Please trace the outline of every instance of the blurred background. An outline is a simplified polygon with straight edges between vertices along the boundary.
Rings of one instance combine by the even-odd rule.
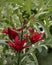
[[[47,39],[43,42],[38,42],[40,43],[38,48],[37,48],[35,53],[38,61],[39,65],[52,65],[52,0],[0,0],[0,65],[16,65],[16,63],[15,59],[16,59],[14,51],[5,43],[5,39],[6,40],[10,39],[5,35],[2,33],[2,31],[4,28],[13,27],[17,28],[21,26],[20,23],[21,21],[22,23],[25,17],[28,21],[28,22],[30,25],[31,27],[33,25],[38,32],[44,31],[45,33],[44,37]]]

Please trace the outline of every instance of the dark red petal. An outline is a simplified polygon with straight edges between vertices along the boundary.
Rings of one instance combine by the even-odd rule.
[[[5,29],[1,32],[7,34],[8,34],[8,30],[6,29]]]
[[[8,34],[10,39],[15,39],[15,38],[18,34],[14,29],[8,28]]]
[[[14,50],[15,48],[15,43],[14,43],[10,41],[8,41],[8,43]]]
[[[32,35],[32,37],[38,35],[37,31],[36,33],[35,31]]]
[[[21,43],[22,47],[26,42],[26,40],[22,40]]]
[[[42,35],[45,33],[37,33],[35,31],[30,39],[31,42],[34,43],[39,41],[42,40]]]
[[[43,37],[41,36],[45,33],[41,33],[36,35],[36,40],[39,40]]]
[[[42,37],[43,33],[35,33],[31,36],[35,39],[40,39]]]
[[[16,45],[14,45],[16,44],[10,41],[8,41],[8,43],[14,50],[19,51],[21,50],[21,47]]]
[[[21,42],[18,36],[16,36],[14,41],[16,45],[20,45],[21,43]]]
[[[22,47],[20,46],[16,46],[16,50],[18,51],[22,50]]]

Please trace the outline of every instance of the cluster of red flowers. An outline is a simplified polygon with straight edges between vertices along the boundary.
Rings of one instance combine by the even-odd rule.
[[[25,44],[27,43],[27,39],[31,41],[32,45],[33,44],[39,41],[45,39],[41,37],[43,36],[42,35],[45,33],[37,33],[36,30],[35,32],[33,28],[29,27],[28,26],[28,30],[30,35],[26,34],[28,33],[24,34],[23,35],[24,39],[21,40],[17,31],[22,31],[24,29],[22,28],[17,28],[19,29],[12,28],[4,29],[3,32],[4,33],[8,35],[11,40],[11,41],[8,41],[8,43],[11,47],[17,51],[20,51],[25,48],[29,48],[30,45],[29,44]],[[26,21],[25,20],[25,22],[26,22]],[[14,41],[12,41],[12,40],[13,40]]]
[[[26,40],[20,40],[17,32],[12,28],[7,28],[9,29],[5,29],[4,28],[3,33],[8,34],[9,38],[12,40],[14,40],[14,42],[8,41],[7,43],[13,48],[17,51],[19,51],[25,48],[28,48],[30,46],[28,45],[24,46],[24,45],[26,42]]]

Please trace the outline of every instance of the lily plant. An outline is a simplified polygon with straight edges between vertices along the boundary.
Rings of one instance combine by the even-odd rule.
[[[7,35],[8,35],[9,39],[6,43],[16,52],[18,52],[15,54],[19,55],[15,58],[18,58],[17,63],[17,65],[22,65],[21,60],[22,62],[22,59],[26,56],[27,52],[29,55],[32,51],[30,49],[31,48],[33,48],[32,45],[38,44],[39,41],[45,40],[45,38],[43,38],[44,32],[42,32],[38,33],[35,28],[34,28],[30,26],[31,25],[27,26],[28,24],[26,20],[23,20],[25,21],[21,23],[24,25],[18,28],[8,27],[8,28],[3,30],[3,33]],[[30,53],[29,51],[29,49],[31,51]],[[24,32],[25,31],[27,32]],[[26,50],[27,50],[27,51],[26,52]],[[27,59],[27,61],[28,61],[28,60]]]

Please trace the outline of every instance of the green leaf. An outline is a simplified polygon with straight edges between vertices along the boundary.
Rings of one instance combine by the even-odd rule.
[[[35,54],[31,53],[27,54],[26,57],[25,55],[21,61],[22,65],[25,65],[23,64],[28,65],[33,65],[31,64],[35,65],[38,65],[38,62],[36,57]]]

